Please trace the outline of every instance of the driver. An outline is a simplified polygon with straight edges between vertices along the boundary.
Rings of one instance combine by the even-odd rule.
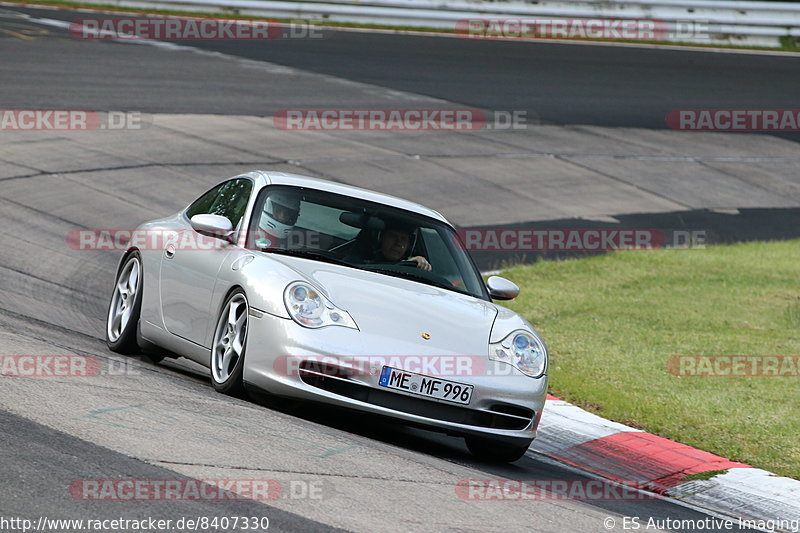
[[[268,194],[260,220],[259,228],[266,233],[265,238],[259,239],[257,243],[264,247],[273,247],[280,243],[285,243],[288,239],[291,232],[294,228],[300,212],[300,193],[290,190],[277,190]]]
[[[432,271],[432,266],[424,257],[420,256],[406,257],[410,251],[413,240],[413,229],[397,223],[389,223],[381,233],[379,245],[376,260],[379,262],[398,262],[407,261],[416,263],[416,267],[427,271]]]

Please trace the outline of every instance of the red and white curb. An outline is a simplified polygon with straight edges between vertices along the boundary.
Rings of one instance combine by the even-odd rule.
[[[536,439],[532,447],[533,451],[600,477],[617,482],[647,487],[654,492],[718,513],[737,518],[768,521],[800,519],[800,481],[784,477],[740,463],[605,419],[555,397],[548,396]],[[718,470],[727,471],[707,480],[682,481],[686,475]]]

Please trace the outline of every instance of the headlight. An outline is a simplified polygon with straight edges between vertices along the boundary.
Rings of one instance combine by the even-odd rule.
[[[514,366],[526,375],[536,378],[540,377],[545,373],[547,365],[547,354],[545,346],[538,338],[528,331],[519,330],[512,333],[498,343],[489,343],[489,356],[491,360],[504,362]]]
[[[318,291],[308,284],[303,282],[293,282],[285,288],[284,299],[286,307],[291,317],[300,325],[311,328],[319,328],[327,326],[341,326],[358,329],[352,317],[345,311],[337,307]]]

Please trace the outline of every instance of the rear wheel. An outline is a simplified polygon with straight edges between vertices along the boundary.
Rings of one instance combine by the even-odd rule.
[[[213,339],[211,358],[211,364],[212,384],[217,391],[232,396],[243,397],[245,393],[243,382],[243,371],[247,336],[249,308],[244,291],[236,290],[227,299],[219,316]]]
[[[525,444],[517,445],[513,445],[484,438],[467,436],[469,437],[465,437],[466,444],[471,453],[478,458],[486,461],[493,462],[504,463],[513,462],[523,457],[532,442],[532,439]]]
[[[106,335],[108,348],[118,353],[129,354],[140,351],[136,337],[142,302],[142,289],[143,283],[141,257],[139,253],[134,251],[128,257],[118,274],[108,310]]]

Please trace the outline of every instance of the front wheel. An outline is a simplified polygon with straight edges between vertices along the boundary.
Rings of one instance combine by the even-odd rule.
[[[125,354],[136,353],[139,349],[136,337],[142,302],[142,292],[143,282],[141,258],[140,254],[134,250],[128,257],[117,277],[108,310],[106,336],[107,346],[113,351]]]
[[[236,290],[227,299],[219,316],[213,339],[211,358],[211,366],[212,384],[217,391],[231,396],[242,397],[246,394],[243,383],[243,373],[247,335],[249,308],[244,291]]]
[[[465,437],[466,444],[471,453],[478,458],[489,462],[506,463],[513,462],[523,457],[531,444],[532,440],[520,445],[512,445],[484,438],[467,436],[469,437]]]

